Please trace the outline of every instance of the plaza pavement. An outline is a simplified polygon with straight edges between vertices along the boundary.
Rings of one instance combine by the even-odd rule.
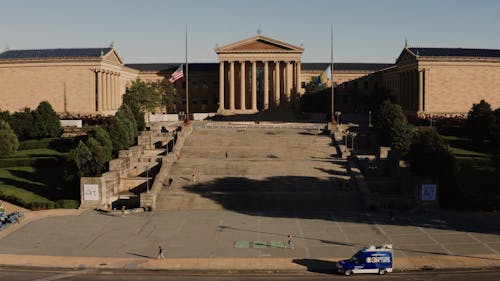
[[[21,223],[22,227],[0,239],[0,265],[64,267],[190,270],[281,270],[302,271],[321,268],[331,268],[336,260],[347,258],[364,245],[390,243],[394,245],[395,265],[400,270],[420,269],[424,267],[441,268],[500,267],[500,232],[497,214],[465,214],[444,212],[406,215],[398,215],[394,222],[385,214],[377,214],[346,212],[284,212],[244,213],[229,211],[175,211],[146,213],[124,216],[110,216],[94,211],[86,211],[79,214],[73,213],[67,216],[48,217]],[[288,234],[294,235],[294,249],[283,248],[280,242],[285,241]],[[166,260],[156,260],[157,246],[161,244],[166,251]],[[246,242],[253,246],[248,248]]]
[[[169,196],[195,196],[177,203],[172,210],[121,216],[112,216],[94,211],[68,210],[26,211],[23,222],[0,232],[0,265],[84,268],[162,269],[175,270],[281,270],[301,271],[332,268],[334,261],[352,256],[361,247],[372,244],[379,245],[389,243],[394,245],[395,267],[400,270],[428,268],[500,267],[500,220],[497,214],[437,212],[409,214],[397,214],[394,220],[386,213],[367,213],[360,211],[357,203],[353,209],[346,208],[352,201],[340,202],[326,211],[306,211],[310,206],[300,204],[311,190],[315,195],[313,203],[321,202],[321,194],[343,197],[346,193],[357,195],[350,184],[344,163],[338,159],[332,159],[333,149],[327,137],[310,130],[288,130],[258,131],[219,130],[215,135],[203,130],[195,131],[182,151],[178,162],[173,166],[174,186],[161,193],[169,203]],[[247,205],[242,206],[228,204],[233,200],[215,201],[213,195],[232,191],[226,196],[243,195],[236,201]],[[294,249],[287,249],[283,246],[288,234],[294,235]],[[266,204],[244,203],[252,192],[261,194],[256,200]],[[163,260],[156,259],[159,244],[165,249],[167,258]],[[194,183],[190,177],[194,168],[198,178]],[[225,160],[224,151],[229,151],[229,160]],[[264,199],[278,193],[278,198]],[[241,137],[229,139],[235,133]],[[283,208],[272,208],[274,204]]]

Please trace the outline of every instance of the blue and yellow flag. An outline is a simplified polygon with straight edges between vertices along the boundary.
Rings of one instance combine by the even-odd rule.
[[[331,80],[331,66],[328,66],[326,70],[322,72],[320,76],[318,76],[318,83],[321,88],[324,84],[326,87],[326,85],[329,80]]]

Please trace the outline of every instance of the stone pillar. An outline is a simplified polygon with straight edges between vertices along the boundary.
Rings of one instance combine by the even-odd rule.
[[[263,104],[263,108],[264,110],[268,110],[269,108],[269,76],[268,61],[264,61],[264,83]]]
[[[219,73],[219,112],[222,113],[224,109],[224,67],[224,62],[222,61],[220,62]]]
[[[110,110],[111,108],[111,96],[110,91],[111,93],[110,84],[111,84],[110,79],[110,73],[107,71],[105,75],[106,75],[106,103],[105,110]]]
[[[301,83],[300,79],[301,69],[301,63],[302,62],[298,61],[296,63],[295,61],[296,69],[296,92],[299,93],[301,92]]]
[[[280,63],[279,61],[275,61],[275,84],[275,94],[274,92],[275,105],[278,106],[280,105],[280,67]]]
[[[110,105],[110,109],[115,109],[115,75],[112,71],[109,75],[110,75],[110,101],[111,99]]]
[[[289,102],[291,97],[292,79],[291,63],[289,62],[285,62],[286,64],[286,84],[285,91],[287,102]]]
[[[246,87],[245,70],[245,61],[241,61],[240,64],[240,108],[241,110],[245,110],[246,108]]]
[[[103,86],[102,88],[103,80],[102,73],[99,69],[97,72],[97,110],[98,112],[102,112],[103,110]]]
[[[235,110],[235,90],[234,71],[234,63],[232,60],[230,63],[230,97],[229,95],[230,110],[233,111]]]
[[[119,81],[120,77],[120,73],[116,73],[115,80],[115,108],[117,109],[121,106],[120,97],[120,86]]]
[[[101,98],[102,96],[101,103],[101,109],[102,111],[106,110],[106,84],[105,73],[102,69],[100,73],[101,83],[100,87],[101,89]]]
[[[252,96],[251,103],[252,109],[253,111],[257,111],[257,102],[256,79],[256,63],[254,60],[252,63]]]

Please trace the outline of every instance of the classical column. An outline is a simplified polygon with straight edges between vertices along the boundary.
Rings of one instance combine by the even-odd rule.
[[[252,63],[252,98],[251,103],[252,109],[253,111],[257,111],[257,103],[256,84],[256,63],[254,60]]]
[[[232,60],[230,63],[230,97],[229,95],[230,110],[233,111],[235,110],[235,90],[234,71],[234,63]]]
[[[286,89],[285,87],[286,98],[288,102],[290,101],[292,84],[291,64],[290,62],[285,62],[286,64]]]
[[[117,109],[121,106],[120,99],[120,87],[119,83],[120,73],[116,73],[115,80],[115,108]]]
[[[296,92],[299,93],[300,93],[301,87],[300,75],[301,73],[301,63],[300,61],[296,61],[295,63],[296,67]]]
[[[111,80],[110,73],[108,70],[106,73],[106,103],[105,110],[110,110],[111,108]]]
[[[224,109],[224,62],[222,61],[220,62],[219,73],[219,112],[222,113]]]
[[[246,108],[246,96],[245,94],[246,90],[246,86],[245,71],[245,61],[241,61],[240,64],[240,108],[241,110],[245,110]]]
[[[110,109],[115,109],[115,86],[114,79],[115,81],[115,76],[113,72],[111,72],[110,75],[110,101],[111,99],[110,105]]]
[[[102,83],[103,85],[102,73],[99,69],[97,72],[97,110],[98,112],[102,112],[103,110],[103,90]]]
[[[106,80],[105,77],[105,73],[102,69],[100,72],[100,76],[101,86],[100,84],[101,92],[101,111],[104,111],[106,108],[106,88],[105,84]]]
[[[275,81],[275,94],[274,92],[275,104],[277,106],[279,106],[280,102],[280,63],[279,61],[275,61]]]
[[[263,108],[264,110],[268,110],[269,108],[269,78],[268,61],[264,61],[264,87]]]

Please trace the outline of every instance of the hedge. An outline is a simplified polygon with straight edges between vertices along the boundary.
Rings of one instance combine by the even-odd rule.
[[[45,156],[44,157],[40,157],[32,158],[34,157],[12,158],[1,158],[0,161],[0,168],[16,167],[23,166],[29,166],[56,165],[62,163],[63,163],[63,159],[66,157]]]
[[[57,150],[63,150],[68,151],[73,148],[77,145],[80,138],[77,137],[73,138],[47,138],[38,140],[38,139],[22,141],[19,146],[19,150],[37,149],[46,148],[53,148]]]

